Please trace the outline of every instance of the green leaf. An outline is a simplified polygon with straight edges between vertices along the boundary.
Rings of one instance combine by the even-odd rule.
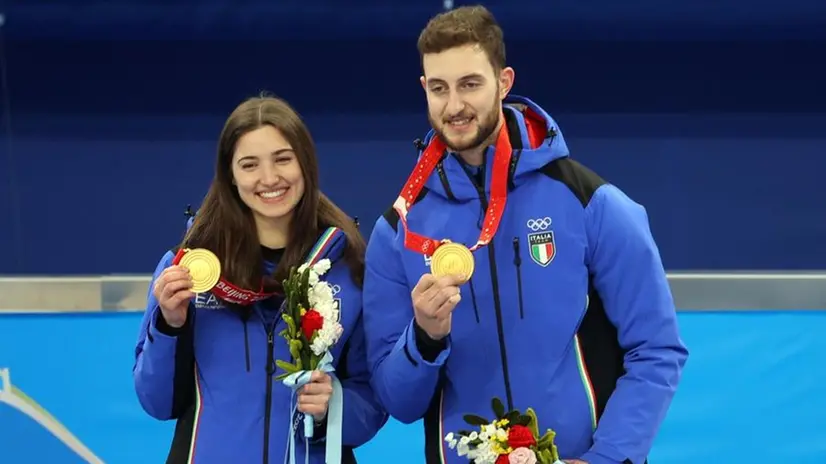
[[[464,421],[469,425],[478,426],[483,426],[488,424],[491,422],[486,419],[480,416],[471,414],[468,414],[463,416]]]
[[[303,344],[300,339],[294,339],[289,341],[289,350],[294,360],[301,360],[302,358],[301,353],[301,349]]]
[[[513,411],[508,412],[505,417],[508,421],[511,424],[518,419],[520,415],[519,411],[515,410],[511,410]]]
[[[281,381],[290,375],[292,375],[288,373],[283,373],[276,376],[274,376],[274,380],[277,381]]]
[[[529,425],[531,421],[531,417],[526,415],[519,415],[516,420],[510,421],[512,425],[516,425],[527,426]]]
[[[298,372],[299,371],[298,367],[294,364],[289,363],[282,360],[276,360],[275,362],[277,366],[283,370],[287,373],[287,375]]]
[[[549,429],[545,433],[537,442],[537,446],[543,449],[547,449],[551,448],[554,444],[555,432]]]
[[[306,350],[301,350],[300,353],[302,357],[302,364],[311,370],[316,368],[314,367],[309,367],[312,363],[311,359],[314,354],[308,349]],[[312,344],[307,340],[302,330],[299,335],[298,340],[302,342],[302,347],[308,347]]]
[[[505,416],[505,408],[503,402],[498,398],[494,397],[492,400],[492,408],[495,415],[497,419],[503,419]]]
[[[544,450],[539,450],[538,455],[539,461],[543,464],[552,464],[556,461],[554,459],[553,461],[553,457],[551,454],[548,450],[542,449]]]
[[[296,326],[295,321],[292,317],[286,313],[282,313],[282,318],[288,326],[289,332],[291,337],[294,338],[298,335]]]
[[[531,419],[528,425],[534,437],[539,437],[538,420],[535,411],[531,408],[526,409],[526,413]]]

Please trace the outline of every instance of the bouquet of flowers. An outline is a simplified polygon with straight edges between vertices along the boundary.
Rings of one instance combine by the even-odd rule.
[[[491,421],[477,415],[464,415],[465,422],[478,430],[450,433],[446,435],[445,440],[451,449],[456,449],[459,456],[465,456],[476,464],[561,464],[557,448],[554,443],[555,432],[549,429],[540,437],[537,418],[534,411],[528,407],[525,414],[515,410],[507,412],[501,400],[495,397],[492,401],[492,406],[496,419]]]
[[[334,375],[333,358],[329,351],[339,340],[343,332],[331,285],[319,278],[331,268],[330,259],[323,259],[314,264],[305,264],[291,270],[284,282],[285,300],[282,306],[281,317],[288,326],[278,334],[288,342],[292,361],[276,360],[276,366],[283,370],[276,378],[292,390],[290,423],[297,414],[297,391],[310,381],[312,372],[316,370],[329,373],[332,379],[333,392],[328,405],[325,455],[327,463],[336,464],[341,463],[341,443],[343,408],[343,394],[340,382]],[[309,415],[304,415],[305,460],[309,459],[309,447],[305,444],[314,435],[314,419]],[[296,464],[295,427],[290,426],[290,436],[288,444],[289,462]]]
[[[292,269],[283,283],[286,298],[280,316],[288,326],[278,334],[288,342],[292,361],[276,360],[276,365],[285,372],[275,378],[282,381],[292,375],[323,368],[322,363],[329,355],[328,351],[339,339],[343,331],[339,322],[339,312],[335,305],[332,288],[328,283],[320,279],[330,268],[330,259],[324,259],[311,266],[307,264]]]

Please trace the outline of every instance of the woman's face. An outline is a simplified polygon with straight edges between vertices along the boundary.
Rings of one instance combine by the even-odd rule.
[[[241,200],[251,209],[257,220],[278,221],[290,218],[294,209],[303,196],[305,186],[301,167],[293,148],[278,129],[268,125],[247,133],[238,140],[232,161],[232,175]]]

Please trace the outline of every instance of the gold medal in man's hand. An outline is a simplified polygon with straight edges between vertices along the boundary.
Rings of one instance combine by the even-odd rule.
[[[450,275],[461,276],[464,284],[470,279],[475,269],[475,262],[472,252],[465,246],[461,244],[452,242],[447,242],[440,245],[433,254],[431,258],[431,272],[434,276],[439,277]]]

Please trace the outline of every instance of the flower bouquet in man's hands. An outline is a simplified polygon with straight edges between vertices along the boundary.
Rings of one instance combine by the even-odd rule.
[[[557,449],[554,443],[555,432],[549,429],[540,437],[537,418],[534,411],[528,407],[525,414],[515,410],[507,412],[501,400],[495,397],[492,401],[492,406],[496,419],[491,421],[477,415],[464,415],[464,421],[476,429],[448,434],[445,439],[451,449],[455,449],[460,456],[464,456],[476,464],[561,464]]]
[[[291,269],[283,284],[286,299],[282,305],[281,316],[287,327],[278,334],[288,342],[291,361],[275,360],[276,366],[285,372],[274,377],[292,390],[290,422],[298,411],[297,396],[299,390],[310,382],[313,371],[320,371],[331,376],[332,391],[327,409],[326,462],[333,463],[340,462],[342,415],[342,391],[340,383],[333,373],[332,356],[329,351],[339,340],[343,332],[337,308],[334,301],[332,287],[320,278],[330,269],[331,262],[325,258],[313,265],[307,264]],[[314,418],[308,414],[304,414],[304,442],[314,436]],[[291,463],[295,463],[295,428],[291,424],[289,445]],[[309,454],[309,446],[305,446],[305,452]]]

